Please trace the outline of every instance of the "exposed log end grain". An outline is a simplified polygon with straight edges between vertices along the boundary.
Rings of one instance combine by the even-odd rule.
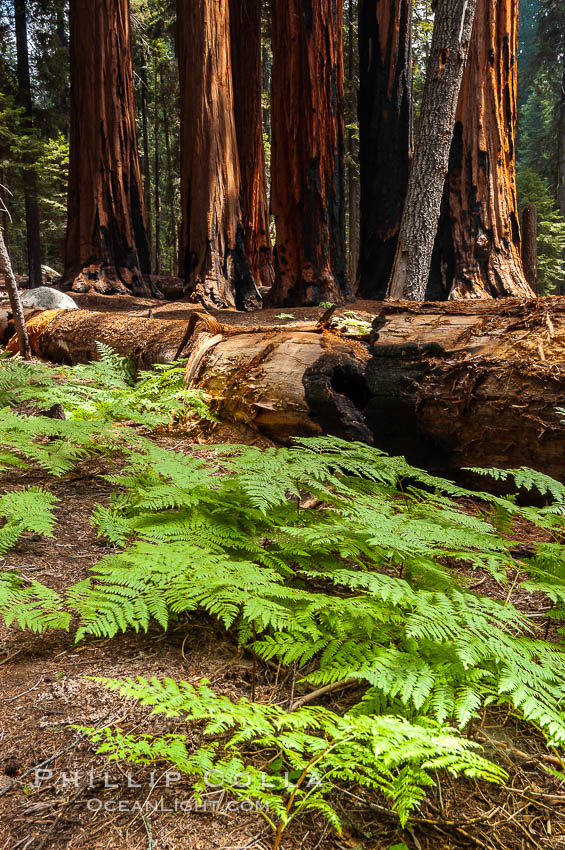
[[[510,299],[504,302],[480,301],[452,302],[446,304],[399,302],[384,305],[374,327],[371,344],[372,357],[367,368],[367,384],[373,396],[364,414],[378,448],[405,455],[413,462],[444,471],[468,466],[505,467],[529,466],[565,480],[565,427],[556,409],[565,403],[565,298],[540,299]]]
[[[362,410],[369,396],[364,375],[369,356],[366,346],[330,333],[299,328],[280,331],[268,329],[257,330],[224,325],[206,314],[192,314],[190,321],[156,319],[126,315],[75,310],[71,311],[46,311],[30,318],[27,326],[34,355],[56,362],[71,363],[87,362],[98,358],[96,342],[105,343],[122,355],[130,355],[140,367],[174,361],[181,354],[188,359],[186,381],[212,396],[212,404],[222,420],[245,424],[280,442],[287,442],[293,437],[327,433],[349,439],[371,441],[371,434],[364,422]]]

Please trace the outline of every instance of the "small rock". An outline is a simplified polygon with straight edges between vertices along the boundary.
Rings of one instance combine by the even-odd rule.
[[[33,308],[46,310],[51,309],[61,309],[74,310],[79,308],[76,302],[68,295],[50,287],[39,287],[21,293],[21,297],[22,305],[27,308]]]
[[[61,277],[60,273],[54,269],[46,265],[42,265],[41,267],[43,282],[46,283],[52,283],[58,281]]]

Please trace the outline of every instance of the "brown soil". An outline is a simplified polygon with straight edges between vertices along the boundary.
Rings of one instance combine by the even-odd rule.
[[[181,729],[180,722],[150,717],[147,711],[102,688],[86,677],[166,676],[195,682],[205,676],[217,691],[235,698],[252,695],[253,661],[239,650],[233,638],[205,616],[191,616],[165,633],[153,627],[147,635],[128,633],[112,640],[87,640],[76,646],[72,634],[54,633],[38,636],[0,626],[0,849],[7,850],[260,850],[272,847],[271,829],[257,813],[229,809],[228,800],[211,793],[205,811],[180,811],[192,798],[187,781],[166,783],[165,767],[156,768],[153,785],[150,768],[107,761],[69,724],[118,725],[125,731],[148,732]],[[344,833],[341,837],[318,816],[300,819],[286,832],[283,850],[384,850],[401,841],[411,850],[565,848],[565,789],[562,781],[548,771],[564,768],[558,753],[548,753],[541,737],[501,708],[492,707],[467,731],[484,745],[486,755],[504,766],[510,777],[506,787],[446,778],[429,796],[406,830],[399,829],[397,818],[379,801],[354,788],[333,800],[344,821]],[[113,549],[97,538],[89,520],[95,502],[107,503],[112,488],[98,476],[106,470],[100,461],[90,461],[48,486],[61,499],[54,541],[27,535],[0,563],[0,569],[18,568],[22,574],[60,590],[86,576],[89,568]],[[258,664],[256,690],[257,699],[287,705],[295,688],[291,672],[277,680],[276,669]],[[89,298],[94,309],[116,309],[117,301],[124,300],[123,309],[154,309],[154,315],[179,316],[189,312],[192,305],[155,303],[97,296]],[[518,582],[513,599],[541,630],[540,599],[521,590]],[[498,598],[506,592],[487,574],[468,575],[471,586]],[[41,474],[17,471],[2,477],[3,489],[41,482]],[[347,688],[330,696],[327,704],[342,711],[359,696]],[[524,525],[515,529],[525,547],[535,540],[531,528]],[[319,318],[320,308],[288,310],[297,317]],[[360,302],[344,309],[374,313],[376,302]],[[233,312],[228,319],[246,324],[256,322],[255,316]],[[262,324],[284,311],[262,311]],[[211,440],[238,439],[238,434],[214,434]],[[33,770],[45,761],[42,782]],[[187,444],[177,438],[176,447],[187,451]],[[144,806],[143,814],[136,810],[135,801]]]

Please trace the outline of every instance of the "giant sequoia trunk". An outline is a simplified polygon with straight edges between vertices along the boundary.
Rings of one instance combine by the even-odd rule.
[[[144,218],[144,205],[135,126],[129,0],[70,0],[71,125],[67,237],[66,241],[64,283],[79,292],[93,289],[98,292],[143,295],[151,294],[150,287],[142,277],[150,272],[149,249]]]
[[[519,296],[531,297],[533,292],[524,275],[521,261],[519,216],[517,206],[515,174],[515,137],[516,119],[518,0],[478,0],[474,28],[467,62],[462,81],[450,158],[443,212],[438,233],[437,263],[433,273],[428,296],[453,298]]]
[[[256,284],[271,287],[274,281],[273,255],[270,237],[262,121],[261,30],[261,0],[230,0],[230,17],[231,51],[233,73],[235,122],[241,177],[240,197],[246,253]]]
[[[261,303],[245,251],[244,226],[240,202],[240,173],[235,124],[229,27],[229,0],[177,0],[177,47],[179,64],[181,120],[181,188],[182,228],[180,252],[181,262],[180,274],[185,278],[194,299],[213,307],[258,308]]]
[[[28,156],[24,165],[23,178],[25,205],[27,248],[29,284],[31,288],[39,287],[43,285],[41,265],[41,246],[40,223],[36,175],[33,163]],[[18,105],[23,108],[28,125],[28,131],[32,131],[32,102],[27,29],[27,13],[26,0],[14,0],[14,11],[17,53]]]
[[[359,25],[360,83],[358,99],[360,150],[359,156],[361,193],[360,212],[361,234],[358,276],[360,297],[384,299],[392,270],[408,180],[412,147],[411,0],[359,0]]]
[[[458,97],[470,41],[477,0],[438,0],[419,123],[418,138],[410,174],[391,279],[388,291],[390,297],[422,301],[426,293],[445,180],[447,172]]]
[[[315,304],[325,300],[340,303],[348,292],[345,232],[342,7],[342,0],[273,0],[272,171],[272,208],[277,226],[276,249],[276,279],[271,298],[276,304],[292,306]]]

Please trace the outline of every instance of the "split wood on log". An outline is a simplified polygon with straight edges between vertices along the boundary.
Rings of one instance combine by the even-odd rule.
[[[541,299],[511,299],[495,302],[485,300],[441,303],[400,302],[384,304],[375,322],[366,377],[372,397],[364,412],[376,446],[395,454],[405,454],[413,463],[443,471],[465,467],[533,468],[565,481],[565,416],[556,409],[565,406],[565,298],[554,297]]]
[[[189,321],[146,318],[117,314],[75,310],[71,311],[47,311],[29,318],[27,328],[34,355],[58,363],[79,363],[97,359],[96,342],[105,343],[121,354],[132,356],[141,367],[170,362],[181,357],[188,357],[186,377],[189,384],[211,394],[219,417],[256,428],[274,440],[285,442],[294,436],[311,436],[326,433],[344,438],[371,442],[371,435],[363,420],[362,409],[368,401],[364,373],[369,356],[366,345],[317,329],[314,323],[297,326],[246,328],[223,325],[206,313],[193,313]]]
[[[274,327],[244,327],[221,324],[208,314],[194,313],[189,321],[157,319],[82,310],[45,312],[28,318],[27,325],[33,354],[55,362],[84,362],[97,357],[96,341],[107,343],[120,353],[132,355],[142,368],[187,356],[186,381],[214,396],[219,417],[255,428],[277,441],[285,442],[294,436],[327,433],[350,439],[364,440],[426,468],[444,472],[470,466],[510,468],[526,465],[565,481],[565,425],[557,408],[565,406],[565,296],[541,299],[471,300],[439,303],[375,302],[376,317],[368,356],[366,345],[318,330],[314,322]],[[0,314],[0,332],[10,327]]]

